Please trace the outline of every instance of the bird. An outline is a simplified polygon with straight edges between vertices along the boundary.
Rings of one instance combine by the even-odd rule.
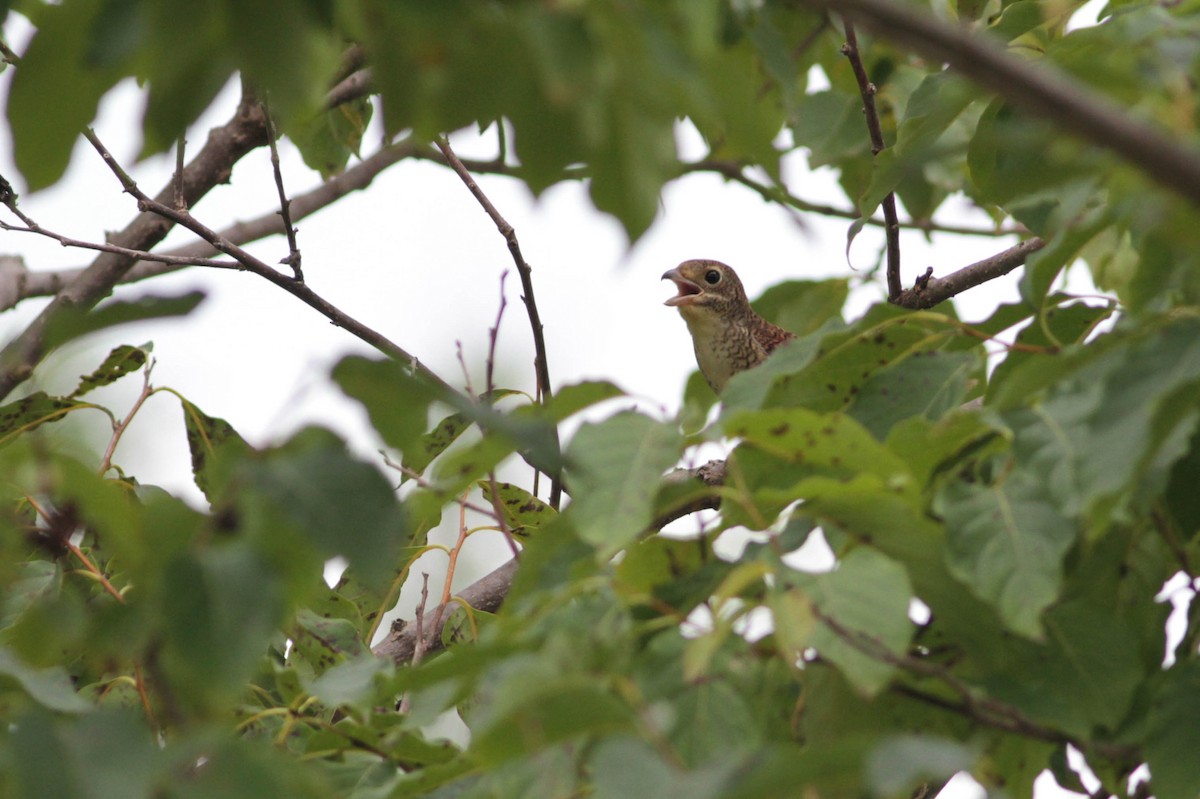
[[[700,371],[714,391],[719,395],[733,375],[760,364],[777,347],[795,338],[793,334],[765,320],[752,309],[740,279],[730,266],[715,260],[697,259],[685,261],[662,275],[663,280],[672,280],[679,293],[665,301],[665,305],[677,308],[688,327]]]

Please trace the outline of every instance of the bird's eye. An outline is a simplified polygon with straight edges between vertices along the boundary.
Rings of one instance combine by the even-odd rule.
[[[705,281],[710,285],[716,285],[720,280],[720,273],[714,269],[710,269],[705,274]]]

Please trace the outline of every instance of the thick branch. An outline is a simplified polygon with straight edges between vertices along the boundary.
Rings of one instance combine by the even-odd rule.
[[[456,598],[478,610],[494,613],[501,605],[511,588],[518,564],[514,558],[463,590]],[[418,641],[418,624],[396,624],[386,638],[373,648],[374,655],[393,659],[397,664],[407,664],[412,660]],[[725,462],[713,460],[696,469],[678,469],[665,476],[665,481],[683,481],[694,479],[712,488],[723,484],[725,473]],[[716,507],[719,501],[717,497],[710,495],[677,508],[655,520],[653,529],[657,530],[669,522],[702,509]],[[452,615],[443,614],[444,622],[435,629],[423,629],[426,653],[442,649],[442,631],[452,620]],[[440,608],[432,614],[426,613],[425,617],[438,614]]]
[[[917,310],[930,308],[969,289],[999,277],[1024,264],[1030,255],[1046,245],[1042,238],[1034,237],[990,257],[964,267],[943,278],[927,277],[919,278],[914,288],[903,290],[893,302],[901,307]]]
[[[1162,185],[1200,206],[1200,152],[1145,122],[1140,121],[1128,110],[1081,82],[1067,76],[1048,60],[1032,61],[1015,58],[990,36],[973,34],[962,27],[943,22],[909,4],[890,0],[801,0],[806,5],[843,14],[870,27],[877,35],[895,41],[931,60],[945,62],[976,83],[1004,97],[1016,105],[1095,145],[1115,152]]]
[[[102,253],[81,273],[59,291],[52,302],[36,317],[24,331],[0,351],[0,400],[6,397],[32,374],[34,368],[47,353],[45,337],[47,328],[66,313],[89,310],[111,293],[112,287],[124,277],[136,260],[127,255],[115,253]],[[189,206],[193,205],[218,183],[227,182],[234,164],[247,153],[267,142],[262,113],[255,102],[243,99],[229,123],[211,130],[205,145],[183,172],[178,184],[180,192]],[[133,250],[148,251],[164,238],[174,224],[157,213],[142,212],[123,230],[111,238],[111,244]],[[158,196],[162,203],[172,202],[176,191],[174,178]]]
[[[477,610],[493,613],[498,610],[511,588],[518,564],[517,560],[511,560],[466,588],[458,596],[458,600]],[[407,664],[412,660],[419,638],[417,624],[401,624],[395,625],[387,637],[373,648],[373,653],[380,657],[389,658],[398,664]],[[450,608],[444,603],[432,611],[422,614],[426,618],[438,617],[444,620],[440,623],[421,630],[424,640],[424,654],[442,650],[442,631],[454,618]]]

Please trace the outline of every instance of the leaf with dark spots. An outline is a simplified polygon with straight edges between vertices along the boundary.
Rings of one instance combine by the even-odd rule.
[[[481,480],[477,484],[485,499],[491,502],[493,489],[498,497],[508,530],[514,535],[524,537],[528,536],[553,519],[558,514],[552,507],[524,489],[511,483],[506,482]]]
[[[79,408],[90,407],[87,403],[68,398],[51,396],[43,392],[37,392],[0,408],[0,446],[8,443],[21,433],[26,432],[47,423],[60,420],[68,413]]]
[[[152,345],[147,344],[140,347],[121,345],[112,350],[101,365],[90,374],[82,377],[79,384],[70,396],[79,397],[98,387],[110,384],[127,374],[140,368],[146,363]]]

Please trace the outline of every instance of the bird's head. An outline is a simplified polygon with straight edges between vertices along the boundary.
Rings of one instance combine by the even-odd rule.
[[[662,278],[674,281],[678,294],[665,301],[665,305],[676,307],[685,318],[706,313],[726,314],[732,311],[738,311],[749,305],[744,288],[733,269],[719,261],[699,259],[685,261],[675,268],[663,273]]]

